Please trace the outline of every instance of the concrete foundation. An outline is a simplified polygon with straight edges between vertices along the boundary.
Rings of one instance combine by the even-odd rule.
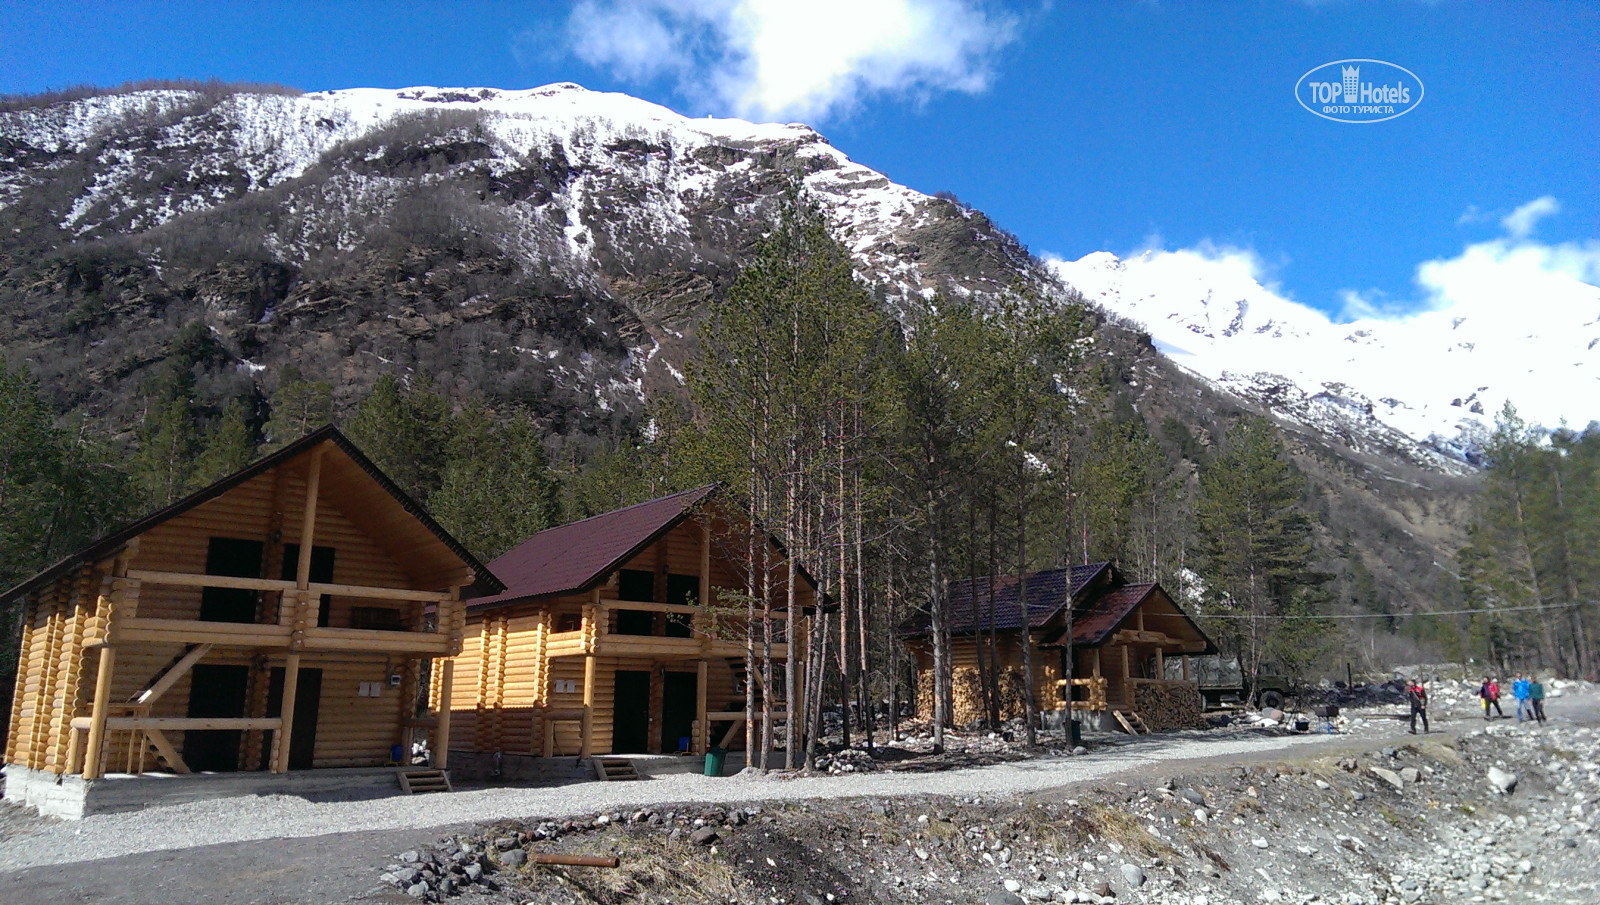
[[[401,794],[397,776],[398,768],[354,768],[309,770],[278,774],[262,772],[183,775],[148,773],[140,775],[108,774],[103,779],[87,781],[76,775],[64,776],[14,765],[4,766],[6,800],[36,809],[42,815],[75,820],[96,814],[124,812],[161,805],[255,795],[288,795],[314,800],[364,800]]]

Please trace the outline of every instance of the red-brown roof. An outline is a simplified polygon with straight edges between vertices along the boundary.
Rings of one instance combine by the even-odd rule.
[[[1154,583],[1127,584],[1093,598],[1084,607],[1075,611],[1072,626],[1073,642],[1075,646],[1099,646],[1142,603],[1148,598],[1157,587]],[[1050,643],[1060,642],[1059,637]]]
[[[488,564],[490,569],[506,586],[504,593],[468,601],[471,610],[540,598],[587,591],[687,517],[720,486],[714,484],[660,498],[539,532]]]

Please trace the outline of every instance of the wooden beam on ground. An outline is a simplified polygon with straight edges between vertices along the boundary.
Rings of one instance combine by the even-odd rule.
[[[213,649],[212,643],[203,643],[193,647],[187,653],[145,690],[136,696],[132,704],[149,705],[161,697],[175,684],[197,663]]]
[[[83,775],[84,779],[99,779],[103,774],[103,761],[105,742],[106,722],[108,715],[116,655],[116,648],[107,646],[100,650],[96,684],[94,694]]]
[[[614,856],[599,856],[541,853],[529,853],[528,858],[530,862],[542,864],[568,866],[582,866],[616,868],[619,864],[619,858]]]

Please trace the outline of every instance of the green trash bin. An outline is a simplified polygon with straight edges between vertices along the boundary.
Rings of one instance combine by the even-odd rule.
[[[721,776],[727,752],[726,748],[716,747],[711,747],[706,755],[704,772],[704,776],[717,777]]]

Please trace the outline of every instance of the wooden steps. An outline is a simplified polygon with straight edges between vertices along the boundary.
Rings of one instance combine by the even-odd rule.
[[[597,757],[592,758],[598,780],[607,782],[620,781],[636,781],[641,779],[630,759],[618,757]]]
[[[1146,734],[1152,734],[1150,729],[1137,711],[1130,711],[1112,710],[1111,713],[1127,734],[1133,735]]]
[[[399,771],[398,778],[401,789],[408,794],[419,794],[433,792],[452,792],[453,788],[446,771],[433,769]]]

